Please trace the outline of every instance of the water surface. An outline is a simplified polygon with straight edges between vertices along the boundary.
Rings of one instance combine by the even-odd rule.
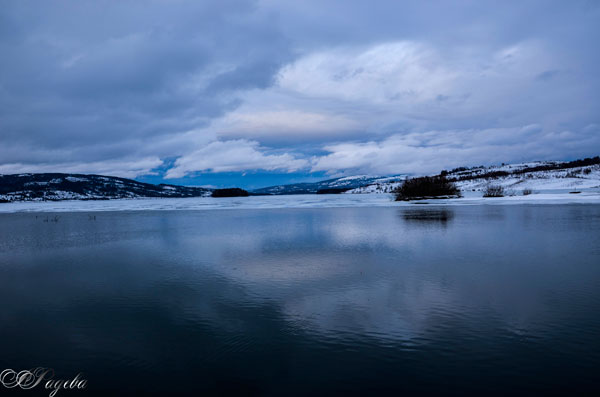
[[[0,368],[52,367],[63,378],[82,372],[89,381],[88,391],[163,393],[318,394],[362,392],[462,394],[466,392],[493,394],[563,393],[600,391],[600,205],[424,206],[397,207],[262,209],[191,211],[144,211],[0,214]],[[61,395],[86,395],[77,391],[61,391]]]

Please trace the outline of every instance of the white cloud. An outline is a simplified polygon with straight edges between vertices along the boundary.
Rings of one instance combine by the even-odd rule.
[[[336,136],[341,136],[351,131],[359,130],[362,126],[359,122],[345,115],[330,114],[323,112],[306,111],[299,109],[293,110],[261,110],[253,112],[241,110],[230,113],[221,121],[211,127],[220,137],[240,137],[249,136],[253,138],[278,137],[284,137],[288,135],[296,135],[304,138],[325,135],[329,137]]]
[[[261,169],[266,170],[280,170],[291,172],[308,166],[308,160],[299,159],[288,153],[278,154],[267,154],[265,149],[260,147],[259,142],[240,139],[241,140],[215,141],[177,159],[174,166],[166,174],[165,178],[178,178],[197,171],[224,172],[230,172]]]
[[[560,129],[577,120],[595,122],[591,101],[581,101],[592,94],[588,84],[576,74],[577,65],[575,60],[560,56],[541,40],[526,40],[495,48],[476,46],[455,46],[441,48],[425,41],[402,40],[368,45],[335,47],[308,53],[282,67],[273,86],[263,90],[253,90],[243,95],[244,105],[211,124],[211,128],[221,136],[270,141],[289,141],[305,142],[365,139],[402,132],[420,132],[434,130],[509,128],[516,125],[539,124],[546,128]],[[540,80],[539,76],[551,70],[552,79]]]
[[[582,110],[581,104],[568,103],[569,98],[585,96],[590,88],[581,81],[571,81],[566,89],[557,90],[556,86],[540,84],[538,76],[549,70],[569,70],[574,68],[573,61],[553,53],[543,42],[528,40],[495,49],[457,46],[443,49],[419,41],[399,41],[369,46],[336,48],[309,54],[282,68],[275,89],[287,92],[290,97],[303,96],[309,103],[317,99],[328,99],[329,107],[343,114],[359,114],[372,127],[368,130],[375,131],[382,119],[389,124],[408,121],[414,129],[463,128],[467,125],[479,128],[489,128],[501,124],[505,126],[547,121],[557,125],[549,109],[556,107],[557,102],[562,103],[560,122],[573,116],[573,112]],[[370,109],[371,118],[363,109]]]
[[[279,73],[278,83],[281,88],[313,97],[326,97],[349,101],[365,101],[375,104],[388,104],[396,101],[400,103],[415,103],[434,99],[441,93],[447,92],[455,76],[455,72],[447,68],[443,61],[437,53],[423,44],[409,41],[401,41],[372,46],[367,48],[341,48],[310,54],[283,68]]]
[[[425,42],[399,41],[367,46],[346,46],[309,53],[282,68],[273,87],[246,95],[242,106],[211,126],[219,136],[240,136],[263,141],[277,137],[296,137],[298,142],[321,140],[321,149],[330,153],[311,158],[311,171],[384,174],[405,172],[428,173],[451,167],[537,159],[557,159],[590,155],[600,142],[593,127],[568,126],[574,120],[593,117],[589,107],[571,98],[584,98],[590,89],[578,79],[560,76],[557,70],[574,70],[574,62],[556,55],[541,41],[527,40],[496,48],[472,47],[437,48]],[[539,76],[550,70],[553,77],[540,82]]]
[[[33,173],[86,173],[106,175],[128,178],[134,178],[138,176],[150,174],[152,169],[161,166],[163,162],[157,157],[149,157],[135,160],[110,160],[90,162],[49,163],[30,164],[26,163],[16,163],[0,164],[0,174]]]

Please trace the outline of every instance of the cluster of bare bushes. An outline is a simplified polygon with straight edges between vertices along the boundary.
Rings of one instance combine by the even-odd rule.
[[[459,197],[461,196],[460,191],[453,182],[448,181],[445,176],[441,175],[436,176],[429,176],[406,179],[403,184],[397,188],[394,192],[396,196],[396,201],[414,200],[419,199],[436,198]]]

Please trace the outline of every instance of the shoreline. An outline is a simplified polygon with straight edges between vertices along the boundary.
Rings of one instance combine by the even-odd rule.
[[[4,203],[0,204],[0,213],[73,212],[137,211],[166,210],[201,210],[234,209],[321,208],[356,207],[407,207],[425,205],[434,206],[481,205],[547,205],[570,204],[600,204],[600,190],[592,189],[575,194],[553,191],[536,193],[528,195],[483,198],[479,192],[463,192],[464,197],[458,198],[417,200],[413,201],[394,201],[393,195],[384,193],[358,194],[319,194],[239,197],[225,198],[198,197],[188,198],[145,198],[102,200],[27,201]]]

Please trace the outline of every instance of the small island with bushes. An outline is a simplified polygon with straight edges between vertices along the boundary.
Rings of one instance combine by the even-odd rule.
[[[323,188],[325,189],[320,189],[315,193],[318,194],[340,194],[344,193],[349,190],[351,189],[349,188]]]
[[[212,191],[211,197],[219,198],[228,197],[247,197],[250,195],[249,192],[243,189],[239,188],[225,188],[223,189],[216,189]]]

